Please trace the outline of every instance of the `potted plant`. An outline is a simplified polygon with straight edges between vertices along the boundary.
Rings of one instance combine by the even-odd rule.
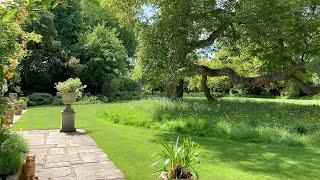
[[[19,99],[23,101],[23,110],[26,110],[28,101],[29,101],[29,99],[25,97],[22,97]]]
[[[5,108],[4,112],[5,114],[8,118],[10,123],[14,123],[13,122],[15,111],[15,109],[13,104],[7,104],[9,105]]]
[[[76,100],[76,98],[82,95],[82,92],[83,90],[86,86],[82,84],[79,78],[69,78],[69,79],[63,82],[58,82],[60,83],[55,84],[55,87],[58,91],[58,95],[60,95],[64,104],[73,104]]]
[[[161,172],[160,177],[164,180],[191,180],[198,179],[198,174],[193,166],[199,163],[199,158],[198,160],[199,152],[199,146],[197,145],[189,138],[184,139],[181,145],[179,145],[179,137],[176,141],[175,145],[166,143],[162,143],[163,147],[162,152],[156,153],[160,158],[160,161],[163,161],[163,168],[155,172]],[[152,166],[156,166],[159,162],[159,161],[152,165]]]
[[[19,100],[15,102],[15,106],[16,110],[15,111],[15,115],[21,115],[22,113],[24,102],[24,101],[20,99],[21,100]]]

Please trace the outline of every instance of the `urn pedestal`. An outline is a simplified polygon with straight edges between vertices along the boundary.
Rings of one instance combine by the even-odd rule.
[[[63,101],[66,106],[64,110],[60,112],[62,116],[61,121],[61,127],[60,132],[74,132],[76,131],[75,124],[75,114],[76,114],[74,110],[71,106],[75,101],[76,99],[76,94],[74,93],[60,93],[61,96]]]
[[[61,123],[61,127],[60,132],[74,132],[76,131],[75,124],[75,116],[76,112],[75,114],[73,107],[72,109],[70,104],[69,104],[65,106],[67,107],[62,111],[61,112],[62,116]]]

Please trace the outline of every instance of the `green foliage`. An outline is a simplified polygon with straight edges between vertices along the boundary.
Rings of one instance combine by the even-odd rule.
[[[127,72],[129,64],[125,50],[119,39],[117,38],[116,29],[108,29],[103,25],[99,25],[90,32],[86,33],[80,36],[80,41],[77,45],[81,53],[81,59],[86,63],[83,69],[82,76],[83,81],[87,83],[89,91],[95,94],[103,91],[103,87],[111,81],[117,77],[123,75]]]
[[[51,94],[45,93],[34,93],[32,94],[28,96],[27,96],[29,100],[28,103],[28,105],[33,106],[39,105],[43,105],[52,104],[53,100],[53,96]]]
[[[28,145],[26,141],[20,136],[15,133],[14,133],[9,130],[1,128],[0,131],[0,175],[8,175],[16,173],[19,169],[22,164],[24,159],[24,154],[28,153]]]
[[[265,66],[270,72],[287,67],[295,63],[300,63],[301,61],[312,60],[313,57],[318,54],[319,50],[318,42],[320,37],[318,28],[319,24],[318,16],[319,14],[318,4],[312,0],[298,1],[300,0],[287,0],[279,2],[275,0],[269,0],[267,1],[247,1],[241,2],[236,16],[242,24],[236,27],[237,30],[240,34],[241,45],[249,48],[250,55],[259,57],[259,58],[265,61]]]
[[[118,91],[114,93],[109,97],[110,102],[111,101],[122,101],[135,100],[139,100],[143,98],[142,94],[140,93],[142,92],[136,91]]]
[[[0,13],[0,37],[1,41],[0,46],[0,94],[7,90],[4,85],[10,84],[18,80],[18,75],[17,67],[21,59],[27,54],[26,47],[26,41],[31,40],[39,41],[40,37],[34,33],[28,33],[22,30],[22,25],[30,18],[29,9],[33,4],[29,2],[20,1],[16,3],[12,1],[7,1],[5,2],[1,2]]]
[[[276,0],[258,1],[220,1],[200,0],[184,3],[178,0],[171,1],[161,0],[145,3],[155,9],[155,15],[150,21],[143,23],[141,37],[141,48],[137,57],[141,60],[144,79],[156,87],[161,84],[176,84],[180,80],[190,75],[201,74],[198,70],[192,68],[195,63],[200,63],[197,57],[203,51],[213,52],[214,58],[223,60],[223,66],[230,67],[242,76],[249,77],[264,75],[286,70],[295,65],[303,63],[310,64],[314,63],[319,55],[319,19],[319,5],[313,0],[285,0],[278,4]],[[309,69],[300,73],[303,81],[311,85],[310,80],[315,70]],[[227,49],[227,53],[221,52]]]
[[[104,60],[108,66],[105,68],[109,68],[111,72],[112,71],[118,71],[123,73],[126,70],[128,62],[127,62],[125,49],[121,42],[117,37],[116,29],[110,29],[103,25],[98,25],[90,32],[85,33],[80,36],[80,40],[78,46],[80,52],[81,50],[81,56],[83,60],[98,59]]]
[[[283,90],[281,95],[285,97],[291,98],[298,97],[299,95],[299,88],[297,87],[292,83],[287,83],[286,87]]]
[[[35,32],[43,37],[41,42],[29,41],[27,47],[31,52],[28,56],[23,59],[20,66],[21,70],[21,83],[23,91],[28,94],[34,92],[42,92],[55,93],[55,90],[53,84],[59,81],[69,78],[71,73],[71,68],[66,65],[69,59],[67,52],[62,49],[62,45],[58,36],[58,32],[55,28],[55,25],[53,21],[54,15],[47,10],[42,10],[37,13],[39,18],[31,20],[28,24],[26,24],[24,29],[29,32]]]
[[[168,142],[162,143],[163,149],[162,151],[156,154],[156,155],[160,156],[161,160],[162,162],[163,160],[163,169],[159,170],[160,171],[163,178],[167,178],[171,180],[174,179],[199,179],[198,174],[194,167],[194,165],[198,164],[200,162],[198,158],[199,154],[199,145],[196,145],[194,141],[191,141],[191,138],[182,139],[184,140],[180,146],[179,141],[179,137],[176,141],[175,145],[167,143]],[[160,162],[156,162],[153,166],[159,163]]]
[[[61,97],[56,96],[54,97],[53,98],[52,105],[63,105],[64,104],[61,98]]]
[[[81,0],[69,0],[59,4],[56,8],[37,12],[39,18],[31,20],[25,27],[28,32],[36,32],[43,36],[41,43],[29,42],[28,47],[31,51],[31,55],[25,58],[22,64],[22,89],[28,94],[34,92],[47,92],[52,94],[56,91],[52,85],[53,84],[71,77],[79,77],[84,83],[88,85],[88,92],[95,94],[101,94],[104,86],[106,86],[107,82],[112,81],[120,75],[127,75],[129,68],[129,57],[134,57],[136,46],[136,39],[133,32],[124,27],[121,27],[115,14],[108,5],[97,1]]]
[[[5,97],[0,96],[0,129],[2,129],[3,125],[7,123],[9,119],[8,118],[4,113],[6,108],[11,108],[9,104],[8,103],[7,99],[3,98]]]
[[[75,103],[77,104],[94,104],[101,103],[101,102],[97,96],[88,96],[87,95],[83,96],[80,100],[79,98],[79,101]]]
[[[138,57],[141,63],[143,78],[149,82],[152,86],[156,87],[160,85],[165,85],[170,90],[178,82],[185,72],[180,69],[187,64],[196,60],[193,52],[191,55],[186,56],[188,52],[187,48],[188,40],[186,37],[193,38],[191,34],[193,30],[190,26],[191,22],[188,17],[188,14],[191,10],[191,3],[180,3],[179,0],[172,1],[156,2],[157,8],[159,8],[159,12],[155,17],[153,23],[146,24],[142,27],[141,38],[141,47],[139,50]]]

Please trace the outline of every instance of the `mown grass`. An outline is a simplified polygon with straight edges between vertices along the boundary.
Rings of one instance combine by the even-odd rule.
[[[150,167],[155,161],[153,154],[161,149],[160,142],[167,141],[173,141],[180,135],[179,131],[162,128],[156,117],[174,117],[171,121],[177,121],[178,118],[191,116],[189,120],[193,117],[207,117],[202,113],[223,111],[219,115],[230,116],[229,120],[231,125],[231,117],[237,117],[234,112],[227,113],[229,109],[237,108],[239,113],[241,109],[249,109],[253,106],[262,106],[253,110],[261,109],[259,112],[272,113],[268,110],[280,111],[282,106],[290,109],[299,107],[305,110],[311,108],[307,114],[314,111],[313,106],[289,104],[275,103],[276,108],[269,107],[268,109],[266,104],[259,102],[241,102],[238,100],[224,100],[213,104],[200,100],[195,100],[187,101],[173,105],[172,102],[164,100],[144,100],[119,103],[83,105],[74,105],[77,115],[76,124],[78,128],[82,127],[86,129],[88,133],[107,154],[116,165],[120,169],[124,172],[127,179],[131,180],[139,179],[144,180],[157,178]],[[191,132],[191,134],[182,134],[182,136],[191,136],[201,147],[201,163],[197,167],[200,175],[200,179],[208,180],[215,179],[318,179],[320,176],[320,152],[318,148],[307,146],[303,147],[297,146],[277,145],[273,143],[254,143],[236,140],[227,140],[226,138],[214,137],[204,137],[193,135],[198,133]],[[39,129],[58,129],[60,125],[60,111],[64,108],[61,106],[43,106],[39,107],[30,108],[20,121],[14,125],[14,130]],[[292,116],[301,121],[299,117],[303,117],[309,122],[317,122],[317,118],[307,119],[313,115],[305,115],[301,109],[297,114]],[[188,106],[198,105],[193,108],[195,110],[184,115],[177,115],[183,113],[184,107],[190,110]],[[280,120],[282,127],[288,126],[293,127],[291,122],[287,122]],[[242,120],[244,122],[251,122],[243,118],[238,118],[235,122]],[[259,118],[268,122],[266,117],[263,116]],[[126,126],[129,124],[142,127]],[[167,123],[164,118],[160,122]],[[230,106],[228,110],[221,107],[226,108]],[[226,103],[224,106],[220,103]],[[117,124],[113,123],[115,119]],[[203,108],[206,106],[207,110]],[[284,115],[278,117],[284,117]]]

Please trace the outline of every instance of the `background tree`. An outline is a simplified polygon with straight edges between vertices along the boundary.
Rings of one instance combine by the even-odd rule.
[[[124,79],[122,78],[127,77],[136,51],[137,41],[133,32],[127,28],[121,26],[117,18],[116,12],[106,4],[99,1],[85,0],[69,0],[60,4],[54,9],[39,12],[40,19],[35,19],[27,24],[25,28],[30,32],[34,31],[42,35],[43,39],[42,43],[34,42],[28,42],[28,48],[32,51],[31,55],[25,58],[21,67],[23,72],[22,81],[23,89],[26,93],[37,92],[44,92],[55,93],[53,84],[69,77],[80,76],[83,82],[88,85],[88,92],[95,94],[110,94],[110,91],[117,91],[118,88],[104,88],[107,82],[118,82],[117,78]],[[108,92],[103,92],[103,89],[108,89]]]
[[[35,32],[43,37],[41,42],[30,41],[27,45],[28,50],[31,51],[30,55],[24,58],[21,64],[21,75],[22,81],[21,85],[25,93],[36,92],[46,92],[55,93],[54,84],[55,83],[66,78],[70,77],[71,71],[69,67],[65,64],[68,60],[68,55],[63,49],[59,38],[53,22],[53,14],[46,10],[42,10],[38,12],[39,16],[39,19],[35,19],[26,25],[25,29],[29,32]]]
[[[273,0],[263,1],[235,1],[231,0],[227,1],[198,0],[187,3],[178,0],[174,1],[159,0],[153,4],[158,12],[150,23],[146,25],[145,31],[141,34],[142,38],[142,46],[140,53],[146,76],[151,80],[155,78],[159,83],[159,79],[166,80],[178,84],[178,81],[171,80],[178,77],[186,77],[186,74],[200,74],[204,77],[203,84],[205,90],[207,76],[215,77],[218,76],[228,76],[231,80],[233,84],[241,84],[245,86],[260,86],[267,83],[285,80],[289,80],[296,84],[307,94],[314,94],[319,92],[319,88],[310,86],[297,74],[303,74],[310,69],[308,65],[312,64],[319,55],[319,28],[319,4],[313,0],[299,1],[282,1],[280,4]],[[218,44],[217,42],[224,44],[234,55],[240,55],[246,53],[252,58],[258,57],[263,63],[263,70],[259,76],[251,77],[239,75],[234,69],[229,67],[221,68],[211,68],[207,66],[199,64],[194,56],[197,50]],[[210,99],[209,94],[206,96]]]
[[[86,82],[88,82],[88,89],[95,94],[102,91],[105,86],[112,81],[112,79],[122,75],[125,75],[129,68],[129,64],[125,48],[119,39],[117,38],[116,29],[108,29],[103,25],[99,25],[94,28],[92,32],[85,33],[80,36],[80,41],[77,45],[78,51],[82,53],[78,57],[85,63],[85,67],[82,73],[82,79]]]

